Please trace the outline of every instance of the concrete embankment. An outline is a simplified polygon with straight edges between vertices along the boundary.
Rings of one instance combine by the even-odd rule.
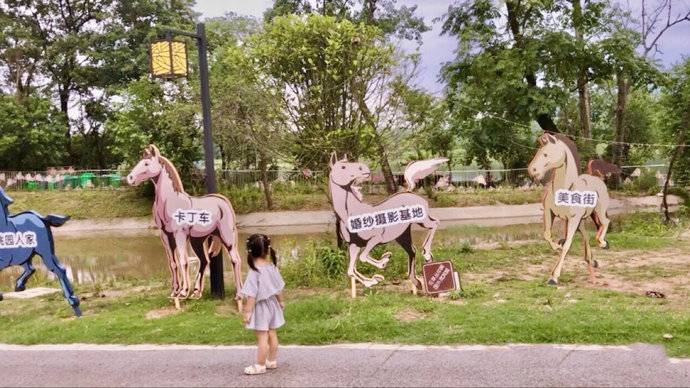
[[[519,205],[498,205],[465,207],[431,208],[431,214],[442,221],[441,228],[458,225],[501,226],[520,224],[541,223],[543,211],[541,203]],[[238,226],[242,232],[251,233],[260,232],[274,234],[301,234],[316,233],[333,230],[335,219],[332,211],[281,211],[279,212],[258,212],[238,216]],[[111,233],[139,233],[156,230],[151,218],[145,218],[128,218],[81,220],[72,220],[62,227],[54,229],[56,235],[69,235],[107,232]],[[613,199],[608,214],[613,215],[642,211],[658,211],[661,203],[661,196]],[[677,208],[678,198],[672,196],[669,201],[673,209]]]

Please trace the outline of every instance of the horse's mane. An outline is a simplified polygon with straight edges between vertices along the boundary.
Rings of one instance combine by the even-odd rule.
[[[181,193],[185,193],[184,188],[178,172],[170,160],[162,156],[158,156],[159,162],[160,162],[171,179],[174,191]]]
[[[580,170],[580,159],[577,147],[575,143],[571,138],[564,134],[560,133],[550,133],[553,135],[559,140],[565,144],[570,151],[574,161],[576,169],[579,174]]]

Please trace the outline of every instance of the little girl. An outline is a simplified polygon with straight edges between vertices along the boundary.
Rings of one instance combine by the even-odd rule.
[[[246,328],[254,330],[257,340],[257,350],[256,363],[244,369],[245,374],[252,375],[266,373],[266,369],[277,369],[277,360],[278,340],[276,330],[285,323],[283,312],[284,307],[282,292],[285,284],[277,268],[277,259],[275,251],[271,246],[269,237],[261,234],[254,234],[247,239],[248,263],[250,269],[241,292],[248,300],[243,312]],[[267,260],[266,256],[270,256],[272,263]]]

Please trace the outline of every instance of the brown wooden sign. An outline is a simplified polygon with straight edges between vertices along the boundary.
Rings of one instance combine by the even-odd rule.
[[[457,289],[458,287],[452,262],[448,261],[443,261],[441,262],[431,262],[423,265],[422,269],[427,293],[432,294],[451,291]]]

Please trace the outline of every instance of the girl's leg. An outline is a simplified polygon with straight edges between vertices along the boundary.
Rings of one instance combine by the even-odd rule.
[[[277,358],[278,346],[279,344],[276,330],[269,330],[268,333],[268,342],[269,346],[268,359],[269,362],[275,362]]]
[[[256,330],[255,333],[257,340],[257,349],[256,364],[264,366],[269,352],[269,339],[268,331],[260,331]]]

